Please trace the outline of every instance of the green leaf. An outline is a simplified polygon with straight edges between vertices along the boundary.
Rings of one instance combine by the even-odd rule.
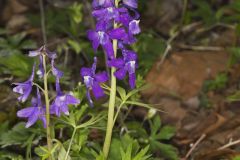
[[[159,117],[158,115],[154,117],[153,121],[150,121],[151,135],[151,137],[154,137],[160,129],[161,127],[161,122],[160,115]]]
[[[170,160],[178,160],[179,158],[178,159],[177,149],[171,145],[167,144],[164,144],[156,141],[152,141],[151,144],[152,149],[156,151],[160,152],[161,155],[166,158]]]
[[[122,100],[124,101],[126,97],[126,93],[125,89],[121,87],[117,87],[117,91],[119,94]]]
[[[174,136],[175,135],[175,131],[176,131],[175,127],[167,126],[163,126],[165,127],[161,128],[160,132],[157,136],[156,138],[160,140],[168,140]]]
[[[67,153],[64,147],[63,146],[62,144],[58,153],[58,160],[65,160],[65,157]],[[66,160],[71,160],[71,157],[68,155]]]
[[[38,146],[40,147],[36,147],[34,150],[35,153],[40,157],[41,157],[42,160],[43,160],[47,159],[50,155],[50,154],[47,149],[46,147]]]
[[[132,160],[146,160],[151,157],[150,155],[146,155],[149,149],[149,146],[147,146],[139,152]]]
[[[68,44],[73,48],[71,49],[75,49],[73,50],[78,54],[81,52],[82,48],[79,42],[78,42],[74,40],[69,39],[68,42]]]

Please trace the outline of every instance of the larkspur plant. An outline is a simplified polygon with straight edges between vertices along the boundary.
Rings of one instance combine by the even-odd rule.
[[[107,159],[111,143],[112,132],[115,122],[114,113],[116,94],[116,78],[121,80],[125,78],[128,72],[130,88],[134,89],[135,85],[136,78],[135,71],[137,67],[137,54],[133,51],[131,51],[127,45],[130,45],[136,42],[135,35],[140,33],[139,21],[139,14],[136,9],[138,5],[137,4],[137,0],[93,0],[92,6],[93,10],[92,15],[96,18],[96,22],[97,21],[95,30],[88,30],[88,37],[92,44],[93,48],[96,52],[100,45],[101,45],[106,55],[108,67],[111,67],[111,85],[109,102],[108,111],[108,117],[107,128],[103,150],[104,157]],[[90,97],[89,89],[92,89],[93,93],[96,98],[100,97],[104,95],[102,90],[100,86],[99,87],[99,82],[105,82],[107,79],[106,73],[98,76],[95,75],[96,61],[95,57],[93,68],[88,70],[84,68],[81,70],[81,74],[88,89],[87,96],[92,105],[92,101]],[[118,48],[121,54],[118,56]]]
[[[28,122],[26,124],[27,128],[33,125],[38,119],[42,120],[43,124],[47,131],[47,135],[48,149],[50,153],[52,146],[52,141],[50,127],[50,114],[55,115],[59,117],[62,114],[69,115],[68,106],[69,104],[75,105],[79,104],[80,100],[69,94],[65,94],[60,90],[60,86],[59,82],[61,77],[63,76],[63,72],[59,70],[55,67],[54,62],[57,57],[56,52],[51,52],[44,46],[39,49],[35,51],[30,51],[29,54],[30,57],[38,57],[39,61],[39,64],[37,72],[35,72],[36,67],[36,65],[34,64],[31,76],[26,82],[20,83],[14,83],[15,87],[14,86],[13,91],[19,94],[18,100],[21,102],[25,102],[27,100],[31,93],[33,86],[36,86],[37,94],[36,98],[32,98],[32,106],[23,109],[17,112],[17,116],[21,118],[28,118]],[[50,72],[55,76],[56,82],[56,92],[57,94],[52,104],[50,104],[50,100],[48,90],[48,76]],[[44,87],[42,87],[36,83],[34,83],[34,78],[35,73],[38,73],[39,78],[44,81]],[[45,104],[42,103],[41,94],[41,90],[45,98]],[[51,67],[49,71],[47,70],[47,66],[48,58],[51,65]]]
[[[137,11],[137,0],[93,0],[92,6],[93,10],[92,15],[97,21],[95,30],[88,30],[87,35],[92,44],[93,49],[97,52],[98,49],[101,45],[106,55],[107,65],[111,70],[111,74],[109,75],[104,71],[96,74],[97,62],[97,55],[95,55],[92,67],[88,68],[85,67],[81,68],[80,74],[87,89],[87,93],[86,96],[91,107],[95,107],[93,101],[91,94],[91,92],[96,99],[103,97],[105,95],[102,83],[104,83],[110,79],[110,93],[108,111],[107,127],[105,139],[103,147],[103,158],[107,160],[110,148],[112,136],[112,131],[121,106],[119,108],[115,115],[117,87],[117,79],[122,80],[128,75],[129,84],[131,89],[135,89],[136,83],[137,54],[136,52],[132,51],[130,45],[136,42],[136,38],[134,36],[140,33],[139,20],[140,17]],[[59,70],[55,67],[55,60],[57,56],[55,52],[51,52],[44,46],[37,50],[28,52],[30,57],[38,57],[39,63],[37,72],[35,72],[37,66],[34,64],[31,76],[26,82],[13,84],[17,86],[12,90],[19,94],[18,100],[21,102],[25,102],[32,91],[33,86],[37,87],[37,98],[32,98],[32,106],[24,109],[17,112],[17,116],[21,118],[28,118],[28,122],[26,123],[26,127],[32,126],[37,120],[41,120],[46,128],[48,151],[49,155],[46,157],[52,160],[53,138],[51,132],[52,130],[50,120],[50,115],[58,117],[62,115],[67,119],[65,116],[70,116],[71,125],[74,130],[67,152],[64,156],[67,159],[76,130],[86,125],[77,126],[73,121],[67,105],[78,105],[81,101],[72,95],[63,93],[60,88],[60,80],[63,76],[63,72]],[[48,91],[48,76],[50,72],[56,78],[56,96],[51,103]],[[39,78],[43,80],[44,88],[34,82],[35,73]],[[45,98],[45,103],[42,103],[41,96],[41,92]],[[89,120],[90,124],[96,121],[94,118]],[[47,62],[49,62],[50,70],[47,70]]]

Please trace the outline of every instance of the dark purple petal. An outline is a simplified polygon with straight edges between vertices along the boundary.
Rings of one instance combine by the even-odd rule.
[[[118,29],[114,29],[108,32],[109,37],[112,39],[116,39],[120,40],[127,36],[127,34],[124,28],[116,28]]]
[[[93,95],[96,96],[94,97],[98,99],[99,98],[103,97],[104,96],[104,92],[100,85],[96,82],[94,82],[92,87]]]
[[[123,0],[123,3],[128,6],[133,8],[137,8],[138,7],[137,0]]]
[[[139,22],[141,21],[138,20],[134,20],[130,22],[129,25],[129,32],[134,35],[139,34],[141,31],[139,26]]]
[[[123,59],[122,58],[118,58],[116,59],[112,59],[112,60],[108,62],[108,65],[112,67],[120,68],[124,67],[125,63]]]
[[[108,79],[108,75],[107,72],[103,72],[101,73],[97,73],[95,76],[95,80],[100,83],[104,83],[104,82],[108,81],[109,77]]]
[[[129,74],[129,84],[131,88],[131,89],[135,88],[136,83],[135,85],[136,81],[136,77],[134,73],[133,74]]]
[[[126,71],[124,68],[120,68],[122,69],[117,70],[114,74],[117,78],[121,80],[125,78],[127,72]]]
[[[124,59],[126,62],[131,61],[136,61],[137,59],[137,53],[133,51],[129,50],[122,50],[122,51],[124,58]]]
[[[81,69],[80,73],[82,77],[87,76],[94,76],[92,74],[92,70],[93,69],[84,67],[82,68]]]
[[[105,51],[107,56],[109,59],[113,59],[114,57],[114,53],[113,46],[110,40],[109,42],[104,45],[103,46],[104,51]]]

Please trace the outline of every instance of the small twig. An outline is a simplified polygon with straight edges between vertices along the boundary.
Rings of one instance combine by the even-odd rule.
[[[45,23],[45,16],[44,7],[43,0],[39,0],[39,4],[41,17],[41,24],[42,36],[44,44],[45,46],[47,43],[46,28]]]
[[[172,48],[172,43],[174,39],[178,36],[180,32],[176,32],[167,40],[166,44],[167,46],[160,61],[157,65],[157,69],[159,69],[162,64],[165,60],[168,54]]]
[[[179,47],[183,49],[186,49],[198,51],[221,51],[225,49],[223,47],[211,46],[195,46],[183,44],[178,44],[178,48]]]
[[[233,141],[229,140],[231,141],[227,144],[217,149],[218,150],[222,150],[228,148],[232,146],[240,143],[240,138],[239,140]]]
[[[185,157],[180,160],[187,160],[187,159],[191,154],[193,151],[199,144],[206,136],[206,134],[202,134],[201,136],[190,149],[187,153]]]

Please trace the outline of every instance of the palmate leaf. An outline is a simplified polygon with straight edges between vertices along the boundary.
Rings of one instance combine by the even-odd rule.
[[[24,144],[28,139],[31,135],[32,134],[29,130],[25,128],[25,123],[21,123],[23,122],[16,124],[13,128],[13,129],[6,132],[2,134],[1,133],[0,139],[0,143],[1,147],[5,147],[9,146],[14,145]]]

